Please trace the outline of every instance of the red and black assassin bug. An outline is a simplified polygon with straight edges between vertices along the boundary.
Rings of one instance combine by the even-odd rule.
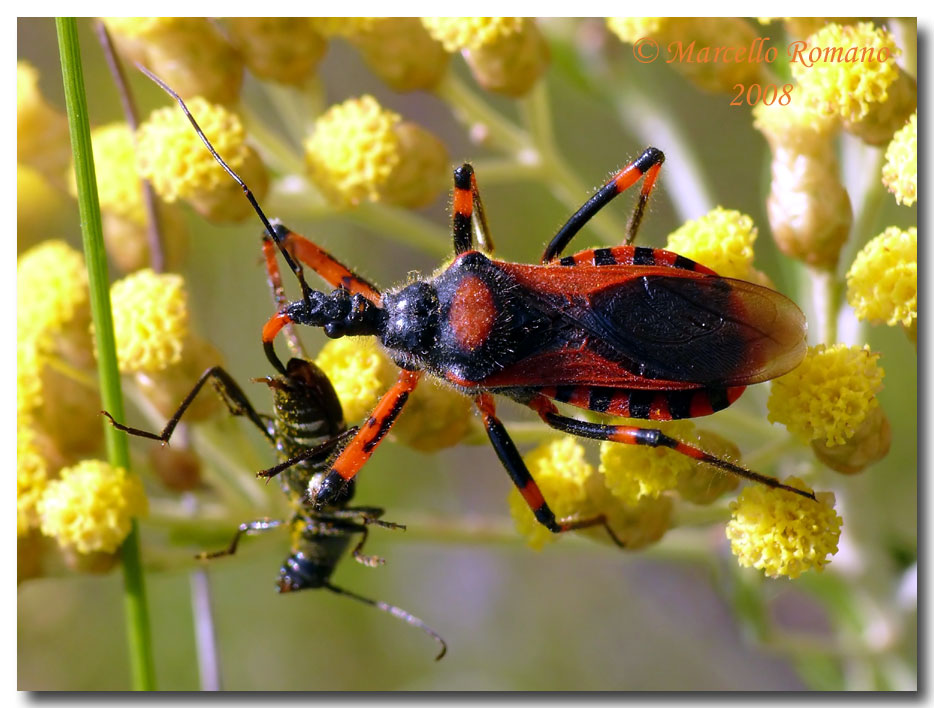
[[[330,468],[329,460],[358,430],[346,426],[338,397],[329,379],[314,363],[293,357],[286,366],[284,375],[270,376],[257,380],[268,385],[273,394],[274,416],[263,416],[256,411],[241,388],[223,367],[216,366],[206,370],[159,434],[119,424],[107,412],[103,413],[116,428],[133,435],[168,443],[181,418],[203,386],[210,380],[233,416],[245,416],[278,451],[280,463],[258,474],[264,477],[277,476],[293,510],[288,520],[262,519],[242,523],[228,547],[220,551],[198,554],[197,559],[207,559],[234,554],[243,535],[257,533],[285,526],[290,529],[292,541],[289,554],[280,569],[276,587],[280,593],[323,588],[385,611],[428,634],[440,645],[439,660],[447,653],[443,638],[420,619],[401,608],[362,596],[333,584],[330,579],[337,564],[349,549],[354,538],[360,537],[350,553],[356,561],[370,567],[382,564],[384,559],[362,553],[371,525],[403,530],[403,525],[382,521],[383,509],[369,506],[349,506],[356,486],[351,482],[326,504],[312,506],[307,499],[307,487],[316,485]]]
[[[492,247],[474,172],[468,163],[455,170],[453,200],[454,261],[437,274],[382,293],[310,241],[280,225],[272,226],[241,179],[228,168],[202,135],[202,140],[245,192],[266,227],[267,262],[271,236],[302,285],[303,299],[286,305],[266,323],[261,336],[270,363],[283,370],[272,344],[277,334],[290,322],[321,327],[329,337],[375,335],[402,371],[355,436],[332,462],[330,472],[309,492],[312,505],[327,505],[355,476],[391,428],[424,371],[474,398],[494,449],[539,522],[555,533],[603,524],[613,536],[604,518],[556,520],[495,411],[494,394],[506,396],[533,409],[547,425],[568,434],[629,444],[666,447],[739,476],[814,499],[814,495],[711,455],[652,428],[594,423],[561,415],[554,401],[609,415],[651,420],[669,420],[709,415],[732,404],[747,386],[786,374],[801,362],[806,352],[806,322],[799,308],[784,295],[758,285],[722,277],[696,262],[666,250],[632,246],[665,156],[652,146],[618,172],[566,222],[546,247],[539,266],[492,260]],[[588,250],[561,257],[570,240],[601,208],[644,176],[643,186],[628,226],[626,245]],[[334,289],[330,294],[310,289],[292,255],[319,274]],[[475,227],[481,250],[472,248]],[[195,124],[180,98],[169,90]]]

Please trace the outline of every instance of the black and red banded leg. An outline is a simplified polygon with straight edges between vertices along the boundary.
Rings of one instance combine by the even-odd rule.
[[[634,426],[597,424],[560,415],[555,405],[542,394],[533,398],[528,405],[535,410],[546,424],[562,432],[577,436],[599,440],[652,447],[666,447],[701,462],[706,463],[741,477],[773,488],[782,489],[815,500],[815,496],[811,493],[782,483],[777,479],[744,468],[710,454],[696,447],[666,435],[659,430]]]
[[[587,519],[558,521],[548,505],[535,481],[505,428],[495,414],[495,405],[491,394],[482,394],[475,398],[475,402],[482,415],[486,431],[493,447],[517,489],[529,507],[538,522],[554,534],[598,526],[603,526],[616,544],[620,546],[624,545],[608,525],[605,517],[601,515]]]
[[[276,234],[276,240],[286,252],[293,255],[296,259],[310,268],[333,288],[341,288],[353,294],[360,294],[375,305],[380,305],[381,295],[376,287],[355,273],[324,250],[308,239],[292,231],[282,224],[278,224],[274,227]],[[273,270],[278,276],[278,267],[275,262],[275,254],[272,250],[273,244],[268,234],[263,236],[263,250],[271,283],[273,279]],[[281,276],[277,281],[281,289]]]
[[[557,233],[544,251],[541,262],[548,263],[556,259],[564,250],[570,241],[590,219],[614,198],[637,182],[640,178],[645,177],[639,199],[628,224],[626,244],[630,244],[634,241],[642,220],[648,199],[652,191],[665,158],[661,151],[653,147],[649,147],[634,161],[620,170],[577,211]]]
[[[338,497],[345,486],[359,471],[369,459],[379,444],[392,427],[418,383],[422,372],[402,370],[398,379],[383,396],[365,423],[363,423],[355,436],[334,461],[328,473],[317,488],[311,491],[309,502],[316,508],[327,506],[331,501]]]
[[[454,170],[454,188],[452,198],[452,230],[455,254],[461,254],[474,248],[474,220],[476,217],[477,227],[476,232],[477,247],[488,255],[493,254],[493,245],[483,205],[477,185],[476,176],[470,163],[465,163]]]

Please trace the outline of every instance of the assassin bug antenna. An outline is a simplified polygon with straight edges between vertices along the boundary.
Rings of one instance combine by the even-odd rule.
[[[305,279],[302,266],[292,258],[282,242],[278,231],[266,216],[249,188],[239,175],[235,172],[217,152],[193,116],[182,98],[167,84],[141,64],[136,63],[137,69],[155,83],[178,103],[199,137],[216,161],[241,188],[245,196],[259,217],[266,231],[276,244],[290,269],[294,272],[300,283],[303,295],[303,300],[307,302],[311,291]]]
[[[447,651],[447,645],[443,638],[422,620],[402,608],[380,601],[368,598],[327,583],[324,587],[336,594],[343,595],[386,612],[410,625],[418,628],[433,638],[441,646],[440,651],[435,658],[436,662],[443,658]]]

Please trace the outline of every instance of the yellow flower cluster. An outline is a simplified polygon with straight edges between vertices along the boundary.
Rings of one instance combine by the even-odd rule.
[[[331,202],[338,206],[355,206],[367,200],[408,207],[422,206],[433,200],[446,185],[448,165],[446,149],[436,137],[416,124],[405,121],[396,113],[383,108],[372,96],[366,95],[333,106],[316,121],[313,134],[305,142],[306,160],[311,178]]]
[[[651,448],[606,441],[600,445],[600,471],[610,492],[625,504],[633,505],[645,497],[656,498],[664,492],[676,488],[681,476],[690,474],[697,464],[690,458],[664,447]],[[693,432],[695,426],[689,421],[678,421],[660,425],[653,422],[653,426],[663,427],[663,433],[682,440]],[[632,424],[642,425],[640,420]]]
[[[585,449],[573,436],[562,436],[536,448],[524,456],[524,462],[558,520],[578,515],[586,515],[589,509],[587,488],[589,479],[595,474],[594,468],[585,460]],[[541,549],[546,543],[556,539],[556,535],[540,524],[535,518],[526,502],[515,488],[510,491],[508,499],[510,510],[519,532],[526,537],[531,548]]]
[[[43,403],[43,390],[41,378],[42,364],[42,354],[38,343],[34,338],[18,338],[17,343],[17,421],[27,420]]]
[[[750,217],[734,210],[728,210],[718,206],[706,215],[696,220],[687,222],[668,237],[667,249],[703,264],[724,277],[748,279],[752,273],[753,247],[758,231]]]
[[[232,180],[207,150],[185,115],[175,105],[154,111],[139,128],[137,134],[137,162],[139,174],[150,181],[158,194],[168,202],[215,190]],[[185,102],[210,142],[234,171],[239,171],[249,155],[244,127],[238,116],[224,107],[197,97]]]
[[[809,569],[821,570],[836,552],[842,524],[842,520],[833,508],[833,494],[819,494],[816,502],[791,492],[758,485],[751,485],[744,488],[738,499],[730,504],[732,519],[727,526],[726,534],[740,565],[762,569],[767,576],[796,578]],[[811,491],[799,478],[791,477],[786,482],[792,486]]]
[[[874,323],[885,323],[891,326],[898,324],[908,327],[917,319],[917,228],[911,227],[906,232],[896,227],[890,227],[869,242],[859,253],[847,274],[847,298],[860,320],[867,320]]]
[[[422,17],[422,22],[433,38],[440,42],[449,53],[464,50],[476,50],[521,32],[526,21],[525,18],[507,17]]]
[[[792,73],[802,89],[806,100],[828,114],[835,114],[850,122],[858,122],[868,115],[873,105],[887,101],[889,87],[898,77],[898,68],[895,62],[898,50],[891,35],[885,29],[877,28],[871,23],[861,23],[855,26],[827,25],[807,39],[808,48],[838,48],[844,56],[851,49],[858,52],[873,50],[872,60],[857,60],[845,61],[821,58],[812,65],[796,61],[791,63]]]
[[[313,134],[305,143],[306,158],[310,174],[316,185],[324,191],[331,200],[338,204],[355,205],[367,200],[380,201],[381,189],[401,161],[399,139],[394,129],[401,121],[401,115],[383,108],[372,96],[367,95],[357,99],[351,99],[332,107],[316,121]]]
[[[28,425],[19,424],[17,428],[17,536],[25,536],[30,529],[38,527],[38,519],[37,504],[48,482],[49,474],[48,466],[44,457],[38,447],[34,430]]]
[[[327,42],[314,26],[314,18],[286,17],[232,17],[227,21],[231,40],[240,52],[249,70],[257,77],[299,86],[312,74],[327,50]]]
[[[87,272],[82,254],[60,240],[48,240],[31,249],[19,257],[17,265],[17,341],[33,340],[46,349],[52,337],[73,322],[85,323],[89,317],[89,297]]]
[[[915,203],[917,196],[917,110],[903,128],[896,132],[886,151],[882,175],[883,183],[895,195],[897,203],[909,206]]]
[[[158,274],[149,269],[144,269],[114,283],[111,288],[111,300],[119,369],[124,373],[146,372],[154,373],[180,361],[188,333],[189,321],[187,295],[182,277],[174,274]]]
[[[342,406],[345,419],[352,423],[361,420],[370,413],[382,395],[395,380],[396,368],[369,337],[344,337],[329,342],[322,348],[315,362],[331,380]]]
[[[773,382],[768,405],[770,421],[784,424],[788,429],[806,441],[824,441],[828,447],[845,444],[854,434],[871,411],[879,405],[876,395],[881,389],[884,370],[878,366],[879,355],[870,351],[868,345],[862,348],[839,344],[829,347],[821,344],[810,348],[804,361],[798,368]]]
[[[186,100],[198,96],[213,102],[229,105],[235,103],[239,96],[243,73],[243,59],[218,26],[208,18],[198,17],[177,18],[104,18],[104,22],[110,32],[118,51],[130,61],[144,65],[164,81]]]
[[[37,505],[42,534],[56,538],[61,547],[72,548],[82,554],[99,552],[114,553],[130,532],[132,519],[147,514],[147,501],[142,484],[138,477],[98,460],[86,460],[72,467],[63,469],[59,480],[50,481]]]
[[[574,436],[564,435],[534,449],[523,457],[528,469],[557,520],[582,520],[603,516],[616,538],[631,551],[658,541],[670,527],[673,504],[669,495],[646,496],[636,499],[621,499],[610,490],[603,475],[597,473],[585,457],[585,447]],[[561,537],[538,523],[522,495],[515,488],[510,491],[508,499],[511,514],[521,535],[525,536],[530,546],[537,549]],[[596,540],[606,543],[614,542],[601,524],[580,531]]]
[[[109,211],[139,224],[144,224],[146,220],[141,183],[137,171],[134,137],[127,123],[120,122],[98,127],[93,130],[91,136],[100,205],[102,210]],[[76,195],[76,188],[72,182],[72,193]]]
[[[666,22],[668,18],[654,17],[608,17],[606,21],[608,29],[622,41],[626,43],[634,43],[639,39],[655,36]]]
[[[547,68],[549,61],[549,48],[536,23],[528,18],[422,18],[423,25],[430,35],[449,52],[461,52],[476,81],[488,91],[514,97],[522,96],[530,90]]]
[[[109,31],[134,39],[150,40],[165,34],[182,31],[190,31],[199,25],[199,18],[177,17],[108,17],[102,18]]]

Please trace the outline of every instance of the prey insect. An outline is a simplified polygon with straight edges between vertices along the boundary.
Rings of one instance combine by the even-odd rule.
[[[414,615],[398,607],[362,596],[333,584],[330,578],[337,565],[354,543],[350,554],[356,561],[370,567],[382,564],[384,559],[362,553],[371,525],[400,530],[403,526],[382,520],[383,508],[350,505],[355,485],[348,485],[325,506],[311,506],[306,499],[307,488],[327,473],[329,458],[357,432],[355,428],[347,428],[336,392],[327,376],[313,363],[293,357],[285,367],[285,373],[260,379],[273,392],[274,416],[259,415],[235,380],[220,366],[206,370],[159,434],[119,424],[107,412],[103,413],[116,428],[133,435],[168,443],[183,415],[204,385],[210,381],[233,415],[246,417],[277,450],[280,462],[259,474],[268,478],[275,475],[293,510],[289,520],[261,519],[241,524],[228,547],[219,551],[199,554],[198,559],[210,559],[234,554],[243,536],[258,533],[285,526],[292,532],[290,552],[280,569],[276,587],[280,593],[321,588],[346,596],[391,614],[431,636],[440,645],[439,660],[446,652],[446,644],[439,634]]]
[[[437,274],[382,292],[312,242],[280,225],[272,226],[241,179],[225,163],[198,130],[208,149],[244,190],[267,229],[266,249],[273,240],[302,284],[302,300],[286,304],[266,323],[261,334],[268,360],[281,371],[273,340],[289,324],[320,326],[329,337],[375,336],[402,372],[351,441],[331,463],[328,473],[310,491],[313,506],[330,504],[355,477],[393,425],[424,373],[441,380],[473,398],[499,459],[540,523],[555,533],[601,525],[618,541],[602,516],[584,519],[556,519],[496,413],[495,394],[529,406],[548,426],[565,433],[604,441],[667,448],[743,478],[814,499],[814,495],[710,454],[652,428],[585,421],[561,414],[556,402],[607,415],[658,421],[704,416],[728,407],[749,385],[773,379],[797,367],[806,353],[806,322],[799,308],[790,299],[766,287],[719,276],[707,267],[667,250],[632,246],[664,160],[663,152],[651,147],[619,171],[572,216],[547,245],[538,266],[493,260],[492,245],[474,172],[468,163],[454,170],[453,225],[454,260]],[[642,187],[629,224],[625,245],[562,255],[574,236],[602,207],[642,178]],[[329,294],[308,287],[299,262],[306,264],[334,289]],[[198,126],[180,97],[159,82],[177,100],[193,125]]]

